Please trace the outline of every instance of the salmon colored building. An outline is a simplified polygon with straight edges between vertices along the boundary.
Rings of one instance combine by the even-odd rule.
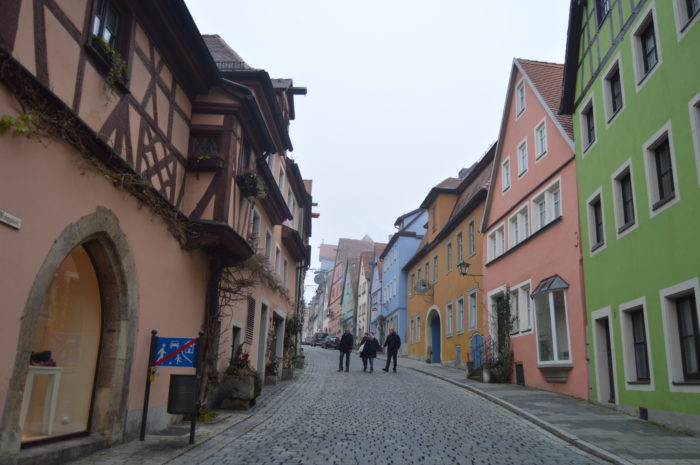
[[[295,164],[285,156],[291,148],[287,128],[294,116],[293,97],[306,91],[293,86],[290,80],[271,80],[263,70],[250,70],[242,77],[214,59],[182,0],[163,2],[130,2],[118,0],[4,1],[0,26],[0,113],[12,127],[0,137],[0,292],[3,296],[0,327],[0,463],[61,463],[98,449],[136,437],[140,429],[152,329],[163,337],[192,338],[204,330],[208,342],[202,349],[208,368],[216,368],[218,355],[230,356],[232,327],[237,323],[251,336],[253,355],[274,316],[288,321],[298,308],[308,254],[311,200]],[[270,314],[262,314],[260,305],[232,313],[233,321],[221,318],[222,275],[232,268],[241,267],[263,247],[265,228],[270,228],[270,243],[279,246],[280,272],[265,274],[275,282],[275,299],[269,298]],[[157,368],[151,386],[147,432],[161,429],[182,418],[166,411],[170,373],[194,373],[191,368]],[[248,294],[259,303],[271,292],[255,284]]]
[[[499,333],[497,311],[499,303],[509,302],[511,323],[510,341],[514,356],[513,382],[583,398],[589,398],[585,332],[586,319],[581,260],[581,247],[577,209],[578,202],[571,118],[556,114],[561,94],[563,65],[515,59],[512,68],[483,224],[485,257],[484,273],[485,305],[488,312],[490,340],[494,341]]]
[[[408,356],[431,363],[439,363],[472,369],[480,366],[483,359],[483,339],[486,322],[481,304],[484,290],[482,282],[483,242],[479,233],[495,149],[495,143],[480,160],[468,169],[461,170],[459,178],[448,178],[433,188],[420,206],[428,212],[427,230],[415,253],[403,268],[408,274],[407,336]],[[468,275],[461,275],[458,265],[463,262],[469,264]]]

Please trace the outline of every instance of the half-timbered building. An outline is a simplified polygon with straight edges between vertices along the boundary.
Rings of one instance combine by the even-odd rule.
[[[300,312],[304,270],[308,266],[311,198],[296,163],[290,159],[289,121],[294,118],[294,96],[306,93],[288,80],[273,80],[262,70],[228,69],[210,44],[228,48],[219,38],[200,34],[183,1],[139,2],[128,0],[11,0],[4,2],[0,22],[0,260],[2,304],[0,342],[0,463],[29,463],[51,457],[52,464],[134,437],[140,427],[152,329],[165,337],[194,337],[203,329],[207,341],[202,348],[209,371],[226,364],[236,334],[235,327],[251,334],[251,351],[268,346],[265,337],[270,323],[279,323],[283,335],[284,323]],[[160,368],[152,371],[148,431],[163,428],[177,417],[166,412],[170,373],[190,373],[192,369]],[[271,265],[256,268],[256,252],[265,257],[269,244]],[[257,302],[250,313],[248,296]],[[269,313],[261,311],[267,297]]]

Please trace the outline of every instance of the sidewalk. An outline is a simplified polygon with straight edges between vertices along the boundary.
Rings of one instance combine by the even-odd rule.
[[[658,425],[641,420],[611,409],[564,395],[511,384],[487,384],[467,379],[464,370],[432,364],[406,358],[398,358],[399,369],[408,368],[459,386],[509,410],[560,438],[585,451],[618,465],[700,465],[700,438],[679,433]],[[387,359],[381,354],[382,361]]]

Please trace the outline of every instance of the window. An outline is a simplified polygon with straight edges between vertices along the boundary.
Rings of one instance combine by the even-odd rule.
[[[503,254],[505,245],[504,240],[504,226],[502,225],[489,234],[489,259],[492,260]]]
[[[446,334],[447,338],[452,336],[453,324],[452,326],[453,318],[453,307],[451,302],[448,302],[446,306]]]
[[[524,81],[520,81],[516,88],[516,116],[519,116],[525,109],[525,92]]]
[[[538,356],[540,362],[566,362],[570,361],[569,340],[564,290],[556,290],[551,292],[545,292],[538,295],[535,299],[536,316],[537,326]]]
[[[596,139],[594,114],[592,98],[584,108],[581,114],[582,133],[583,137],[583,146],[584,152],[590,148]]]
[[[281,260],[281,251],[279,247],[275,247],[275,261],[274,270],[275,274],[279,276],[280,272]]]
[[[191,140],[192,148],[192,155],[199,156],[213,155],[218,153],[218,137],[214,136],[205,136],[193,136]]]
[[[422,279],[422,268],[419,267],[417,271],[417,279],[419,283]]]
[[[102,40],[114,49],[117,48],[117,40],[120,24],[119,12],[115,7],[110,0],[98,0],[93,25],[93,30],[92,34]]]
[[[284,171],[281,166],[279,169],[278,178],[278,184],[280,192],[283,192],[284,190],[285,179],[284,176]]]
[[[644,316],[642,308],[630,312],[630,315],[633,337],[634,352],[637,381],[649,380],[649,371],[648,354],[646,336]]]
[[[597,22],[599,27],[607,16],[611,8],[611,0],[596,0],[595,5]]]
[[[538,230],[560,217],[562,212],[561,203],[561,193],[559,179],[551,184],[543,191],[533,198],[534,221],[533,230]]]
[[[674,204],[678,201],[677,182],[673,149],[671,138],[671,127],[669,122],[645,144],[645,164],[647,179],[647,188],[650,207],[650,216],[652,217]]]
[[[433,258],[433,282],[437,282],[438,280],[438,257],[436,254]]]
[[[658,35],[656,29],[655,12],[653,4],[644,14],[640,15],[642,18],[632,32],[632,42],[631,40],[633,62],[636,79],[636,88],[638,90],[657,67],[661,60],[661,56],[659,46],[657,39]]]
[[[469,330],[476,330],[478,326],[477,317],[477,290],[471,290],[468,296],[469,314]]]
[[[288,290],[288,260],[284,258],[283,269],[283,287]]]
[[[518,157],[518,176],[522,176],[526,171],[527,173],[528,165],[527,140],[525,140],[517,147]]]
[[[623,99],[621,75],[619,66],[619,62],[616,62],[606,76],[604,81],[607,109],[607,117],[608,123],[612,122],[613,118],[618,114],[623,107]]]
[[[414,295],[415,283],[415,273],[412,273],[411,275],[410,282],[410,286],[409,291],[410,295]]]
[[[416,321],[416,341],[419,342],[420,342],[421,336],[421,317],[419,316],[417,316]]]
[[[275,154],[269,153],[268,156],[268,160],[267,158],[269,168],[271,173],[274,173],[274,166],[275,158]]]
[[[464,298],[461,296],[456,299],[456,329],[458,335],[464,332]]]
[[[674,4],[674,9],[676,21],[677,38],[679,42],[693,26],[697,21],[700,16],[698,13],[700,10],[700,0],[673,0]]]
[[[700,393],[700,332],[697,300],[700,293],[700,282],[697,277],[675,285],[660,291],[664,338],[666,342],[666,363],[668,374],[670,392],[689,392]]]
[[[265,243],[265,257],[269,265],[271,259],[272,241],[272,237],[270,232],[266,230]]]
[[[409,332],[409,340],[411,343],[415,342],[415,338],[414,340],[415,334],[415,324],[414,319],[411,319],[410,321]]]
[[[532,327],[531,318],[530,291],[530,286],[529,282],[512,287],[510,293],[511,319],[513,327],[512,328],[512,334],[515,334],[529,331]]]
[[[453,260],[452,253],[452,243],[450,242],[449,241],[446,247],[446,272],[448,273],[451,271],[452,267],[452,258]]]
[[[456,259],[457,263],[460,263],[463,259],[463,237],[461,232],[457,234],[456,239],[457,248],[456,253]]]
[[[633,184],[631,170],[631,162],[629,161],[613,175],[613,190],[615,198],[615,211],[618,236],[635,225],[636,221],[635,205]]]
[[[256,254],[257,253],[259,244],[260,232],[261,219],[260,215],[257,210],[253,209],[253,216],[251,224],[251,230],[249,238],[249,242]]]
[[[526,206],[509,218],[510,243],[510,247],[513,247],[524,240],[529,236],[529,218],[527,206]]]
[[[691,123],[691,131],[693,136],[695,151],[695,155],[697,171],[698,186],[700,187],[700,92],[689,102],[690,119]]]
[[[686,9],[686,13],[688,18],[691,19],[700,11],[700,0],[685,0]]]
[[[624,371],[628,389],[637,390],[654,390],[651,378],[651,371],[650,358],[648,352],[648,336],[644,310],[647,300],[643,297],[620,305],[620,318],[621,338],[623,351]]]
[[[502,190],[505,191],[509,189],[511,185],[510,172],[510,165],[508,157],[502,164]]]
[[[593,252],[601,248],[605,244],[604,225],[602,202],[601,194],[597,192],[588,202],[588,218],[589,240],[590,251]]]
[[[475,224],[474,220],[471,220],[468,225],[468,250],[469,256],[476,254],[476,235]]]
[[[675,299],[675,303],[677,314],[680,347],[684,380],[700,380],[700,328],[698,322],[698,316],[695,295],[689,294]]]
[[[428,261],[426,261],[424,267],[425,265],[425,273],[426,281],[430,281],[430,266]]]
[[[536,158],[537,160],[544,155],[547,151],[547,142],[546,125],[544,120],[536,127],[535,132]]]

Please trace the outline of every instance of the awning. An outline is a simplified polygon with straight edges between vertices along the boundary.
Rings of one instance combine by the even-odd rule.
[[[557,290],[566,289],[569,287],[568,283],[562,279],[559,275],[555,275],[550,277],[543,279],[531,293],[531,298],[534,298],[543,293],[549,292]]]

